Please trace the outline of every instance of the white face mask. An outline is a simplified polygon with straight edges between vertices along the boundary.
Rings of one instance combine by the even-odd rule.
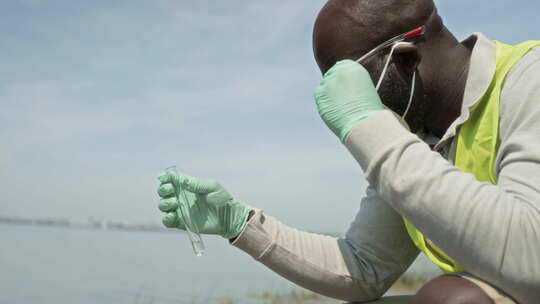
[[[406,116],[407,115],[413,100],[415,88],[416,76],[416,69],[413,73],[411,84],[411,92],[406,109],[403,115],[401,116],[394,112],[394,113],[399,119],[402,123],[404,123],[407,128],[410,129],[408,125],[405,120]],[[400,45],[401,44],[406,43],[408,42],[398,42],[393,45],[391,49],[390,53],[377,83],[376,88],[377,92],[378,92],[383,80],[386,73],[394,52],[396,47]]]

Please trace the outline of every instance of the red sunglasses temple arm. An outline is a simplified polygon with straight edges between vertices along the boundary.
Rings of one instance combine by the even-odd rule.
[[[424,34],[425,32],[425,26],[421,26],[421,27],[415,29],[408,32],[403,35],[403,37],[407,39],[409,38],[413,38]]]
[[[392,45],[397,42],[403,41],[403,40],[420,36],[424,34],[425,32],[425,26],[421,26],[408,32],[395,37],[386,41],[375,48],[357,60],[355,61],[359,63],[374,55],[383,49]]]

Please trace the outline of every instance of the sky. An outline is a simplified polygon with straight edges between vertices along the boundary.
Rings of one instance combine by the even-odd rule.
[[[270,1],[170,1],[120,0],[116,1],[0,0],[0,143],[0,216],[55,217],[83,220],[93,218],[129,222],[160,223],[156,179],[161,169],[174,164],[184,173],[220,181],[235,198],[251,206],[262,209],[293,227],[314,231],[343,232],[358,210],[366,185],[362,170],[317,115],[312,93],[321,78],[311,49],[312,26],[324,0]],[[540,4],[537,0],[514,2],[506,0],[438,0],[439,12],[452,32],[461,39],[474,32],[482,32],[490,38],[510,43],[539,38],[537,14]]]

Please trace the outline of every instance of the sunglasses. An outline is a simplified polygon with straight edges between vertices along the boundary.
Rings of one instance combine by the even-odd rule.
[[[376,86],[376,89],[378,92],[381,85],[389,65],[396,46],[396,45],[409,39],[410,39],[422,36],[425,34],[425,26],[421,26],[405,33],[397,36],[386,41],[376,47],[355,61],[360,64],[365,61],[382,51],[391,46],[391,51],[385,64]],[[397,115],[399,114],[395,114],[400,121],[408,128],[408,126],[405,119],[411,107],[414,95],[416,80],[416,71],[414,71],[412,76],[411,85],[411,91],[407,105],[407,106],[402,116]]]
[[[392,38],[382,43],[361,57],[355,61],[361,63],[365,61],[374,56],[385,49],[391,47],[400,42],[417,37],[425,35],[425,26],[421,26],[405,33]]]

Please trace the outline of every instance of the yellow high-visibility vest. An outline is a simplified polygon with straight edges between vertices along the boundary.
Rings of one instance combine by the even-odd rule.
[[[495,162],[500,141],[499,134],[499,116],[501,91],[507,75],[514,66],[532,49],[540,45],[540,41],[528,41],[515,46],[508,45],[495,41],[497,47],[496,60],[496,71],[489,87],[485,93],[470,109],[470,117],[464,124],[460,126],[457,138],[456,154],[454,163],[456,167],[465,172],[473,174],[478,181],[497,184],[496,166]],[[446,273],[464,271],[459,263],[446,254],[436,245],[424,236],[410,221],[403,217],[407,231],[416,246],[437,266]]]

